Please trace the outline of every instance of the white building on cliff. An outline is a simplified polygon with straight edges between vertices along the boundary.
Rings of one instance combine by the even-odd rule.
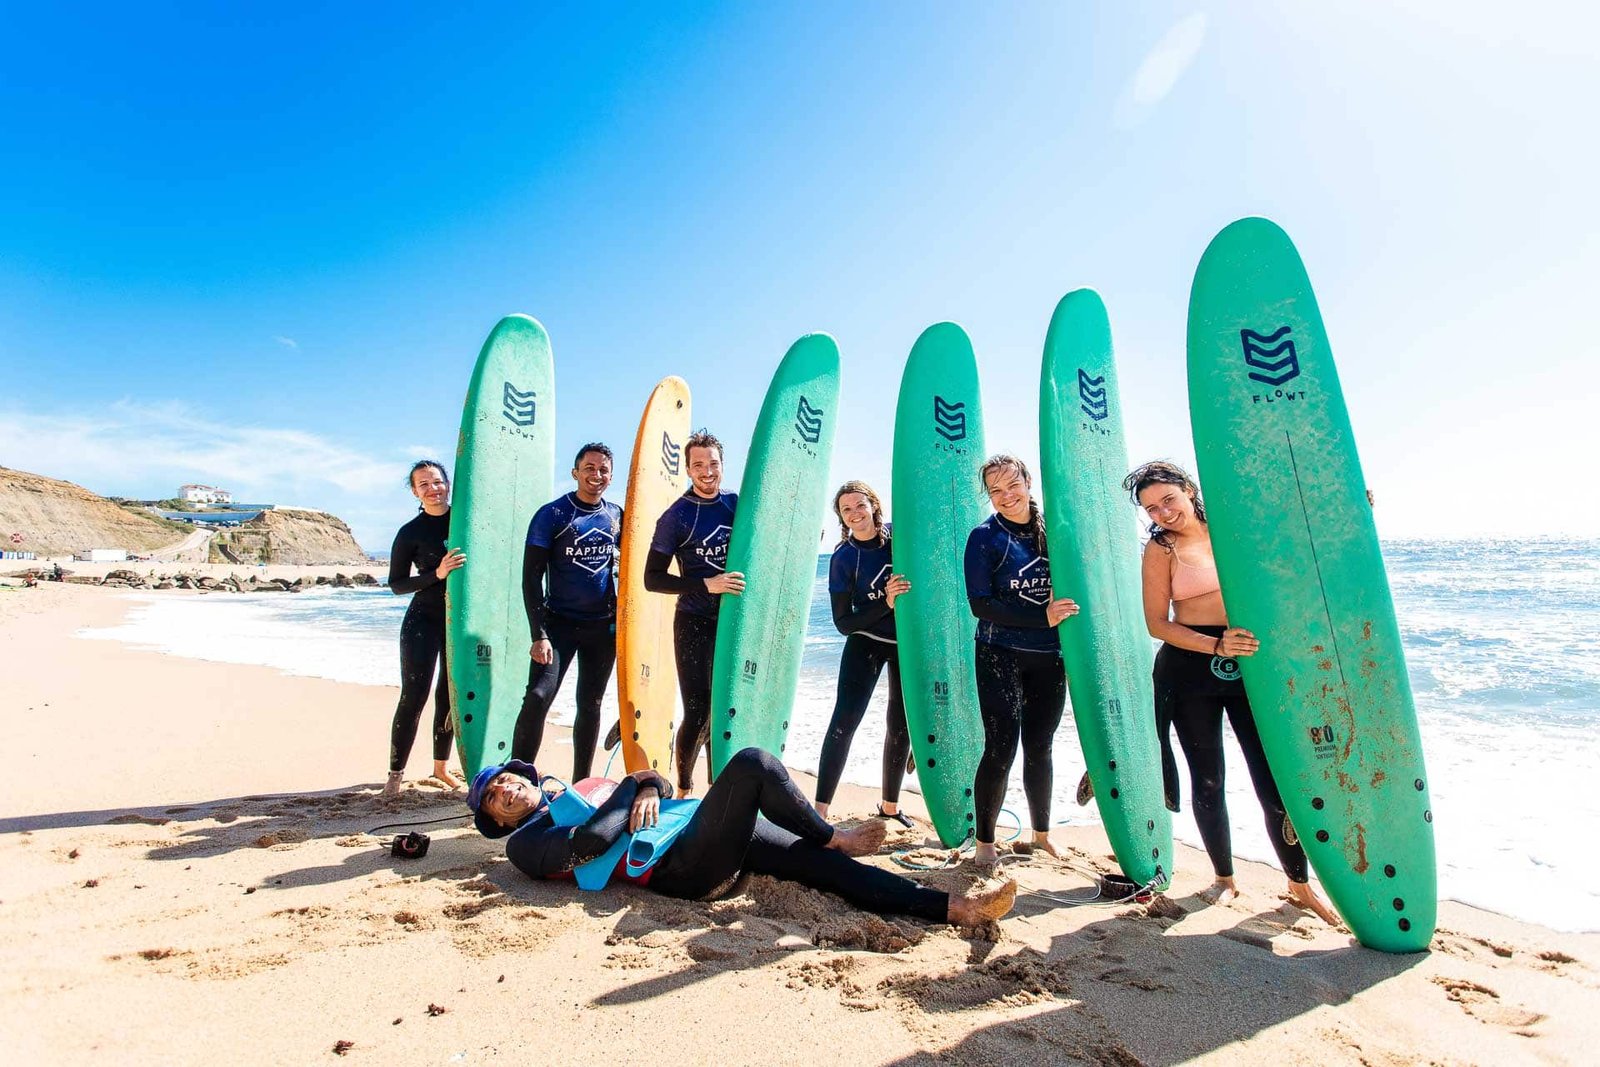
[[[229,491],[211,486],[195,484],[186,484],[181,487],[180,491],[182,499],[190,503],[211,504],[232,504],[234,495]]]

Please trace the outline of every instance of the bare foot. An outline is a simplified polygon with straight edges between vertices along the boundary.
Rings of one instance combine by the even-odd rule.
[[[980,869],[987,870],[994,870],[998,864],[998,854],[997,845],[993,842],[975,842],[975,849],[972,859],[973,864]]]
[[[457,790],[461,788],[462,783],[451,774],[445,761],[435,761],[433,767],[432,778],[452,790]]]
[[[1048,831],[1044,832],[1035,832],[1032,848],[1037,851],[1043,852],[1060,860],[1060,854],[1050,839]]]
[[[825,820],[827,819],[830,805],[830,803],[817,801],[819,802],[814,802],[814,809],[819,816]]]
[[[1233,876],[1219,876],[1209,888],[1200,894],[1201,899],[1212,905],[1228,903],[1239,898],[1240,894]]]
[[[1340,926],[1340,920],[1328,905],[1319,898],[1309,883],[1289,881],[1287,891],[1284,898],[1291,904],[1302,909],[1311,911],[1329,925],[1335,927]]]
[[[947,922],[959,926],[977,926],[1001,918],[1013,908],[1018,886],[1014,879],[1008,879],[995,889],[962,895],[951,895],[947,907]]]
[[[836,827],[827,847],[839,850],[853,858],[875,854],[886,838],[887,828],[883,822],[873,820],[849,829]]]

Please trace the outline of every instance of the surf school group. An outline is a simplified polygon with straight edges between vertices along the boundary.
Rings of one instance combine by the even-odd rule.
[[[1264,218],[1226,227],[1202,256],[1191,295],[1188,351],[1191,415],[1201,479],[1161,459],[1129,469],[1107,309],[1092,289],[1067,293],[1049,323],[1041,369],[1039,479],[1016,455],[987,452],[974,346],[956,323],[932,325],[911,347],[897,402],[893,462],[894,523],[867,482],[828,486],[840,353],[825,333],[800,338],[776,369],[755,428],[740,494],[724,490],[722,442],[692,424],[688,384],[669,376],[649,395],[634,444],[624,508],[607,499],[615,453],[592,441],[573,456],[571,491],[555,494],[552,348],[542,325],[510,315],[488,337],[468,386],[454,486],[443,462],[419,459],[407,480],[422,509],[395,537],[389,589],[413,596],[401,627],[402,685],[391,734],[389,794],[397,793],[431,691],[434,776],[451,786],[450,747],[458,745],[476,826],[531,876],[572,876],[591,890],[619,875],[677,897],[711,897],[750,871],[795,879],[870,909],[954,922],[995,919],[1009,911],[1016,883],[954,896],[857,860],[882,846],[889,820],[913,827],[897,804],[904,776],[914,770],[941,844],[987,873],[1003,862],[995,830],[1019,748],[1031,834],[1010,851],[1056,853],[1051,840],[1052,742],[1070,698],[1086,765],[1077,802],[1096,804],[1123,876],[1104,880],[1102,893],[1133,896],[1166,887],[1174,871],[1170,813],[1181,807],[1173,733],[1189,770],[1191,804],[1215,878],[1208,901],[1236,896],[1223,781],[1223,720],[1237,740],[1293,903],[1387,952],[1424,949],[1433,931],[1436,890],[1427,779],[1391,599],[1336,369],[1306,272],[1288,236]],[[835,627],[846,637],[813,797],[805,798],[782,764],[803,647],[819,514],[830,490],[839,535],[827,581]],[[853,737],[884,674],[889,696],[878,819],[848,830],[826,821]],[[577,693],[570,781],[537,771],[545,717],[575,663]],[[620,708],[604,747],[620,747],[628,775],[618,783],[590,777],[607,685],[616,670]],[[1149,524],[1142,552],[1128,510]],[[701,751],[710,788],[694,798]],[[1332,905],[1312,889],[1313,868]]]

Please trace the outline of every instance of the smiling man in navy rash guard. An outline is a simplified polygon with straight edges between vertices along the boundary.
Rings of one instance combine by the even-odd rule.
[[[612,479],[613,452],[604,444],[588,443],[579,450],[572,473],[578,488],[539,508],[530,523],[524,557],[523,596],[533,642],[528,683],[513,736],[512,757],[533,763],[541,744],[546,716],[572,662],[577,659],[577,713],[572,736],[575,781],[589,776],[598,732],[601,704],[615,664],[616,567],[623,509],[602,498]]]
[[[744,574],[725,571],[726,557],[738,496],[721,491],[723,449],[717,438],[703,430],[689,436],[683,449],[691,487],[663,513],[657,524],[646,563],[644,581],[647,590],[679,597],[674,620],[675,658],[684,713],[674,742],[679,794],[687,797],[694,787],[693,773],[699,749],[707,743],[712,689],[712,667],[721,597],[725,594],[739,595],[744,589]],[[668,567],[676,559],[680,572],[673,576]]]

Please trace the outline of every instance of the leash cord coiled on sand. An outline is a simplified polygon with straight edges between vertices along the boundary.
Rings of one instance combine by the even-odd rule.
[[[891,854],[891,858],[900,865],[912,870],[933,872],[951,869],[959,865],[964,854],[975,850],[976,844],[975,831],[970,831],[959,845],[949,851],[940,864],[932,865],[919,863],[908,858],[912,853],[930,850],[925,846],[917,846],[899,850]],[[1007,808],[1002,808],[1001,813],[1010,816],[1016,825],[1010,836],[1003,839],[1004,843],[1020,838],[1022,831],[1022,821],[1016,813]]]
[[[456,822],[470,819],[474,816],[470,812],[464,815],[455,815],[427,820],[408,820],[385,824],[363,831],[364,834],[375,836],[382,831],[400,828],[435,825],[450,822]]]
[[[1107,897],[1105,876],[1098,872],[1079,867],[1066,861],[1061,861],[1062,867],[1090,878],[1097,884],[1093,897],[1076,898],[1059,896],[1046,891],[1019,886],[1027,893],[1068,907],[1114,907],[1137,902],[1139,897],[1155,893],[1168,877],[1164,874],[1159,874],[1144,884],[1135,886],[1126,892],[1112,897]]]

